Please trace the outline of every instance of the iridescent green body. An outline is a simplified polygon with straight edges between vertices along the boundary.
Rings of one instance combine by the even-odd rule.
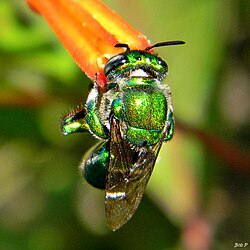
[[[105,189],[105,182],[109,158],[110,155],[109,152],[110,145],[109,140],[108,142],[102,143],[96,147],[90,149],[89,153],[86,154],[90,156],[88,157],[84,164],[84,168],[82,170],[83,177],[88,181],[88,183],[97,188],[101,189]]]
[[[130,143],[138,146],[153,145],[157,143],[161,139],[163,130],[166,122],[167,112],[167,102],[164,94],[157,86],[155,80],[147,79],[136,78],[132,78],[127,80],[127,85],[123,88],[123,92],[114,100],[112,107],[114,111],[114,115],[116,119],[124,121],[127,127],[126,132],[126,138]]]
[[[99,90],[97,80],[94,85],[88,96],[85,106],[78,108],[67,115],[62,119],[61,128],[65,135],[77,132],[89,132],[102,141],[87,153],[81,164],[81,171],[86,181],[95,187],[105,190],[105,207],[108,224],[111,229],[116,230],[129,220],[137,208],[142,197],[145,188],[153,169],[159,151],[163,142],[171,139],[174,132],[174,123],[170,89],[168,85],[162,83],[168,70],[167,64],[161,58],[146,51],[128,49],[127,51],[111,58],[106,65],[104,71],[108,81],[106,92],[102,95]]]

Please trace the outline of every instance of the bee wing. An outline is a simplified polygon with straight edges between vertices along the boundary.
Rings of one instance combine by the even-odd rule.
[[[105,205],[105,211],[108,225],[112,230],[116,230],[125,224],[132,216],[138,207],[149,179],[153,170],[153,168],[163,140],[160,140],[159,143],[147,149],[143,148],[139,150],[132,149],[128,142],[122,139],[120,122],[115,119],[111,119],[111,134],[110,157],[110,162],[106,182]]]

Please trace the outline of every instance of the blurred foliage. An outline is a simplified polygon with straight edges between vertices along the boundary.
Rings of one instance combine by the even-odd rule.
[[[186,45],[169,48],[162,48],[157,50],[168,63],[170,73],[167,80],[172,89],[177,125],[177,129],[173,141],[163,146],[159,159],[147,188],[146,194],[137,212],[128,224],[116,232],[110,232],[105,225],[103,192],[93,189],[80,179],[77,167],[82,156],[96,141],[89,134],[80,134],[62,137],[58,120],[71,107],[84,102],[91,82],[77,67],[43,19],[27,7],[24,1],[14,0],[0,0],[0,7],[0,163],[0,249],[168,249],[232,249],[235,242],[249,242],[250,227],[249,222],[250,201],[249,196],[249,166],[245,157],[250,149],[250,75],[250,2],[246,0],[174,1],[159,0],[154,3],[148,0],[128,1],[104,1],[112,8],[155,43],[161,41],[178,39],[186,41]],[[238,152],[236,160],[230,164],[230,156]],[[219,144],[215,138],[219,138],[227,144]],[[208,139],[215,144],[208,143]]]

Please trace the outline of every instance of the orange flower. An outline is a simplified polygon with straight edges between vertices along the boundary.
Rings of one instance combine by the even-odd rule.
[[[134,29],[124,20],[98,0],[27,0],[30,6],[41,14],[47,21],[79,66],[86,74],[90,79],[94,80],[96,73],[99,73],[98,80],[100,87],[104,89],[106,81],[103,71],[105,65],[108,59],[113,56],[124,51],[122,48],[114,48],[114,45],[118,43],[127,43],[131,49],[144,49],[150,45],[146,37]]]

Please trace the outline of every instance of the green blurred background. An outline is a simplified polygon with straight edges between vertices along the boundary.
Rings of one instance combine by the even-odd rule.
[[[156,49],[164,60],[169,64],[169,74],[167,79],[172,91],[177,127],[174,139],[163,147],[139,209],[129,223],[116,232],[112,232],[105,226],[104,205],[104,193],[89,186],[80,179],[78,166],[82,156],[96,141],[90,134],[78,134],[65,137],[60,133],[59,118],[78,103],[84,103],[91,82],[75,64],[42,17],[35,14],[26,6],[25,1],[15,0],[0,0],[0,7],[0,249],[122,249],[164,250],[171,249],[188,249],[195,250],[218,249],[230,249],[239,244],[250,243],[250,225],[249,221],[250,201],[249,177],[250,101],[250,2],[246,0],[237,1],[229,0],[190,1],[178,0],[159,0],[154,2],[147,0],[114,0],[104,1],[138,30],[145,34],[153,43],[169,40],[185,40],[187,45]]]

